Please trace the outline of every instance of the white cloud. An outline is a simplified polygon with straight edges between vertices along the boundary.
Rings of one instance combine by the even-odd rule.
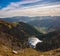
[[[60,16],[60,4],[48,4],[36,5],[23,8],[25,7],[19,7],[18,3],[14,4],[16,3],[11,3],[11,4],[4,8],[0,10],[0,18],[7,17],[20,16],[50,16],[48,15],[53,16]],[[21,3],[21,2],[20,1],[20,3]],[[16,8],[17,7],[19,8]]]
[[[42,0],[24,0],[21,2],[12,2],[6,7],[1,10],[10,10],[15,9],[23,6],[22,5],[22,4],[33,3],[40,1]]]
[[[24,1],[20,3],[22,4],[29,3],[39,2],[37,1],[44,1],[42,0],[22,0]]]

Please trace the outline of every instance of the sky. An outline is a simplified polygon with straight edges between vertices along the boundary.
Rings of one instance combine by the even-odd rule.
[[[28,17],[37,16],[60,16],[60,0],[0,0],[0,18],[12,17],[19,16],[30,16]]]

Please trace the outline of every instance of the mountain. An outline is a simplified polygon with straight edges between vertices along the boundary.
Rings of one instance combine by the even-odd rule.
[[[0,18],[0,20],[3,20],[9,22],[21,22],[19,21],[27,23],[28,22],[35,20],[39,20],[52,19],[56,19],[60,18],[60,16],[36,16],[32,17],[26,16],[17,16],[13,17],[3,18]]]
[[[38,38],[42,38],[42,36],[43,34],[39,32],[32,26],[26,23],[20,22],[15,22],[11,23],[4,21],[0,20],[0,42],[1,42],[5,45],[10,47],[10,48],[18,50],[18,49],[23,48],[27,48],[28,46],[27,42],[28,38],[29,37],[33,36],[37,36]]]
[[[40,50],[45,51],[46,51],[55,49],[60,48],[60,29],[52,32],[50,32],[44,36],[46,37],[43,38],[43,42],[42,43],[38,43],[36,49],[42,51]]]
[[[21,22],[19,21],[23,22],[26,22],[31,20],[31,18],[27,16],[17,16],[15,17],[4,18],[0,18],[0,20],[3,20],[9,22]]]
[[[16,49],[17,50],[21,48],[25,48],[29,47],[27,42],[29,37],[34,36],[35,36],[44,42],[41,43],[36,45],[38,45],[37,48],[39,45],[40,49],[42,49],[42,51],[46,50],[45,51],[55,48],[55,47],[58,48],[60,47],[59,42],[60,44],[60,29],[55,31],[50,32],[47,34],[43,34],[38,31],[32,26],[26,23],[20,22],[15,22],[11,23],[4,21],[0,20],[0,42],[1,42],[5,45],[13,49]]]
[[[47,34],[43,34],[39,32],[32,26],[26,23],[20,22],[12,22],[12,23],[0,20],[0,55],[3,56],[26,56],[24,55],[28,56],[32,56],[30,55],[34,56],[38,56],[41,55],[46,56],[51,55],[49,56],[55,55],[53,56],[57,55],[56,56],[60,55],[60,29],[56,30],[52,32],[50,32]],[[28,38],[32,37],[30,36],[35,36],[43,41],[44,42],[40,43],[37,44],[35,49],[30,48],[27,42],[28,40]],[[18,53],[15,53],[16,52]]]
[[[40,31],[44,32],[42,31],[44,31],[48,32],[53,31],[57,29],[60,29],[60,17],[54,17],[56,18],[53,17],[52,19],[48,19],[38,20],[34,20],[27,23],[33,26]]]

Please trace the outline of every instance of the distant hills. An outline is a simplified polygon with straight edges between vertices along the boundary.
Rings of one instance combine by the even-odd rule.
[[[34,27],[40,31],[44,31],[49,32],[53,31],[57,29],[60,29],[60,17],[53,17],[50,19],[45,19],[39,20],[35,19],[37,20],[33,20],[27,23],[34,26],[36,26]]]
[[[60,16],[37,16],[33,17],[23,16],[15,16],[17,17],[4,18],[0,18],[2,20],[9,22],[24,22],[29,24],[33,26],[39,31],[43,32],[44,33],[50,32],[60,28],[59,24],[60,26]]]
[[[4,18],[0,18],[0,20],[4,20],[8,22],[20,22],[18,21],[25,22],[29,22],[34,20],[38,20],[51,19],[56,19],[60,18],[60,16],[37,16],[33,17],[23,16],[16,16],[14,17]]]
[[[4,18],[0,18],[2,20],[9,22],[21,22],[19,21],[23,22],[26,22],[31,20],[30,17],[26,16],[19,16],[21,17],[17,16],[16,17]]]

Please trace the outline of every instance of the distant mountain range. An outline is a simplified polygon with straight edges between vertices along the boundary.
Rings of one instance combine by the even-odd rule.
[[[9,22],[24,22],[29,24],[33,26],[39,31],[44,33],[45,35],[45,33],[53,31],[57,29],[60,29],[60,16],[38,16],[32,17],[24,16],[20,16],[18,17],[17,15],[16,17],[6,18],[0,18],[2,20]]]
[[[0,18],[2,20],[4,20],[8,22],[26,22],[32,19],[29,18],[31,17],[25,16],[19,16],[21,17],[17,16],[16,17],[6,18]]]
[[[48,32],[53,31],[57,29],[60,29],[60,17],[54,17],[50,19],[45,19],[39,20],[35,19],[37,20],[33,20],[29,22],[27,23],[31,25],[32,25],[37,29],[40,31],[44,31]]]
[[[0,19],[4,20],[8,22],[17,22],[21,21],[22,22],[29,22],[34,20],[38,20],[51,19],[56,19],[60,18],[60,16],[37,16],[33,17],[23,16],[17,16],[15,17],[4,18],[0,18]]]

